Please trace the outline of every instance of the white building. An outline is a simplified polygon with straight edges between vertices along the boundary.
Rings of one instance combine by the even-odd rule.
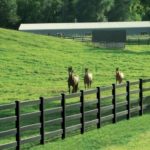
[[[68,36],[73,35],[77,35],[77,34],[81,35],[90,34],[95,30],[125,30],[127,35],[132,34],[141,34],[146,33],[150,34],[150,21],[136,21],[132,22],[103,22],[85,23],[43,23],[25,24],[21,24],[19,28],[20,31],[30,32],[40,34],[53,35],[62,34]]]

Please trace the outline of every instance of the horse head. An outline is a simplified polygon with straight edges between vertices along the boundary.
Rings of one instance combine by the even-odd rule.
[[[73,72],[73,71],[72,67],[68,67],[68,76],[69,74],[68,80],[68,84],[69,92],[70,94],[70,88],[72,85],[73,90],[72,88],[72,93],[77,92],[79,80],[79,77],[74,75]]]

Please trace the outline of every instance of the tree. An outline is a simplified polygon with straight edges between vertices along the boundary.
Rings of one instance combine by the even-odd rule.
[[[120,0],[122,1],[118,0],[115,0],[114,6],[110,12],[109,15],[109,20],[112,21],[123,21],[128,20],[129,14],[129,8],[130,0]]]
[[[140,0],[132,0],[132,2],[130,4],[130,8],[129,12],[130,12],[129,20],[133,20],[132,21],[134,20],[137,21],[141,21],[144,14],[144,10],[142,5],[141,4]]]
[[[60,15],[61,17],[62,4],[63,6],[62,0],[43,0],[42,5],[42,15],[41,13],[42,17],[42,22],[57,22],[61,21]]]
[[[94,2],[95,4],[95,0],[79,0],[77,4],[77,18],[79,22],[91,22],[96,20],[96,13],[95,15],[96,8]]]
[[[0,26],[3,27],[14,27],[18,21],[19,18],[18,17],[16,12],[17,10],[17,5],[16,0],[0,0]]]
[[[77,4],[78,13],[78,17],[79,21],[86,22],[86,21],[90,22],[101,21],[106,21],[107,19],[107,15],[111,8],[112,8],[114,1],[112,0],[79,0]]]
[[[63,20],[61,21],[66,22],[74,22],[76,18],[76,6],[77,0],[63,0],[62,13],[62,18]]]
[[[0,0],[0,26],[3,27],[13,27],[19,23],[23,23],[54,22],[72,22],[76,21],[81,22],[85,22],[108,21],[123,21],[150,20],[150,5],[149,0]]]
[[[96,11],[97,15],[97,21],[108,21],[108,14],[110,10],[111,10],[114,5],[114,0],[101,0],[99,4],[100,5],[96,5],[97,7],[97,13]]]
[[[17,10],[18,15],[21,19],[21,22],[28,23],[34,23],[41,22],[41,0],[17,0],[18,8],[18,12]]]
[[[144,12],[143,10],[144,14],[143,12],[143,16],[142,20],[150,20],[150,1],[148,0],[141,0],[141,3],[143,7]]]
[[[114,6],[111,10],[109,14],[109,20],[112,21],[132,21],[130,20],[134,21],[143,19],[142,18],[143,10],[142,4],[141,6],[140,0],[125,0],[119,1],[121,0],[115,0]]]

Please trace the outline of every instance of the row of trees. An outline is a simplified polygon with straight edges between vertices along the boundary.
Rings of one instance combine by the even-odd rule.
[[[74,21],[82,22],[86,22],[109,21],[117,21],[150,20],[150,4],[149,0],[0,0],[0,26],[3,27],[8,27],[12,28],[17,27],[20,23],[24,23],[55,22],[76,22]]]

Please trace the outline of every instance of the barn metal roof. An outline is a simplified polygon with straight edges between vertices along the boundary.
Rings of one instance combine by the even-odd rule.
[[[150,21],[136,21],[132,22],[99,22],[77,23],[42,23],[26,24],[21,24],[19,28],[19,30],[25,31],[28,30],[28,31],[31,30],[68,30],[81,29],[79,30],[86,29],[114,29],[121,28],[119,29],[134,28],[150,28]]]

